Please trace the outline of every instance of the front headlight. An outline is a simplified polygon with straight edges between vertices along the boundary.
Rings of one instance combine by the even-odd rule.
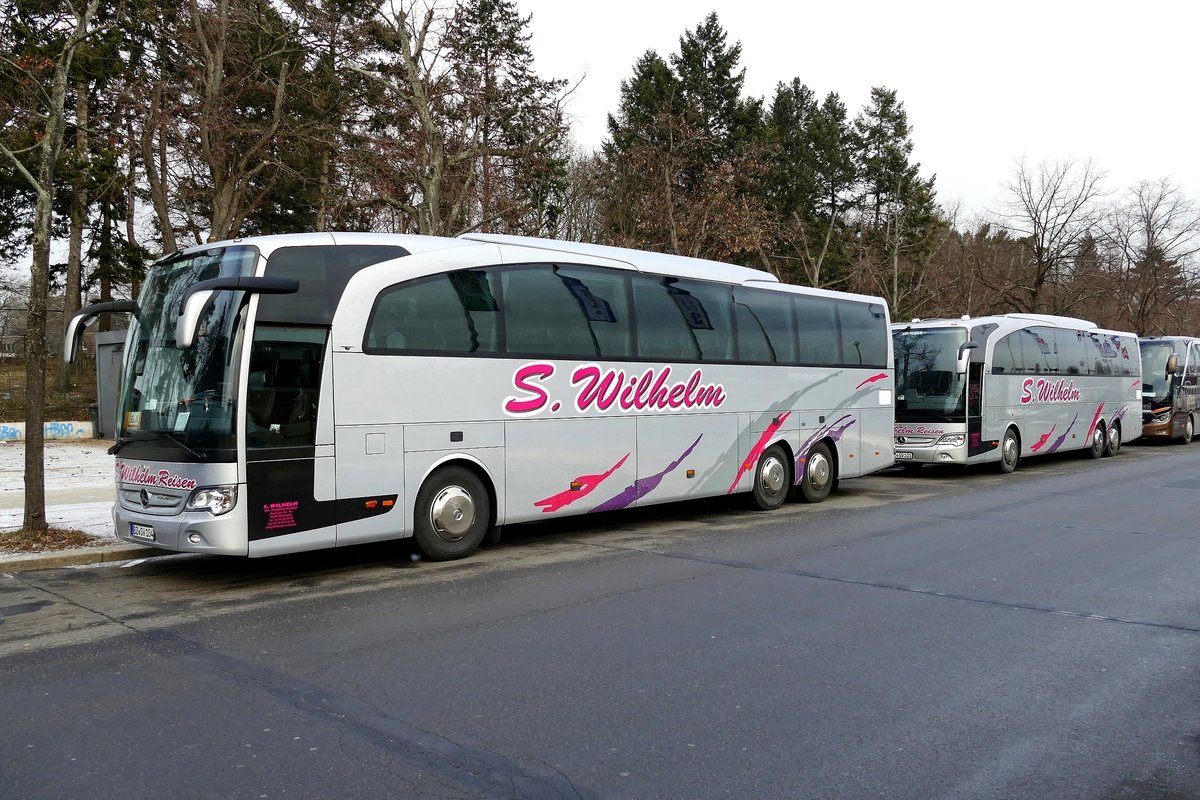
[[[207,487],[196,489],[189,498],[186,506],[187,510],[207,510],[215,515],[221,515],[231,510],[237,504],[237,485],[232,485],[223,486]]]
[[[938,442],[938,446],[945,446],[958,447],[963,445],[966,441],[965,434],[959,433],[954,434],[948,434],[941,437]]]
[[[1171,411],[1163,412],[1152,417],[1152,421],[1156,423],[1163,423],[1168,422],[1171,416]]]

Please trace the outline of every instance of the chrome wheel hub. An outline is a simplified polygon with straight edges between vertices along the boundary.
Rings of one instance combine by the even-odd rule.
[[[445,541],[458,541],[471,527],[475,518],[475,505],[470,495],[459,486],[451,486],[443,489],[433,500],[430,511],[430,520],[437,535]]]
[[[823,453],[813,453],[808,457],[806,468],[806,478],[810,485],[816,489],[822,489],[829,483],[831,475],[831,466],[829,460],[825,457]]]
[[[785,490],[785,476],[786,472],[783,463],[773,456],[764,460],[759,475],[759,483],[763,492],[770,496],[775,496]]]

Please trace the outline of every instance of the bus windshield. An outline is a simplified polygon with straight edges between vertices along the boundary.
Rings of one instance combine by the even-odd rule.
[[[1142,366],[1143,398],[1155,402],[1164,402],[1168,400],[1172,383],[1172,376],[1166,374],[1166,367],[1169,357],[1174,351],[1174,345],[1169,341],[1144,341],[1140,343]]]
[[[965,376],[957,374],[957,362],[960,346],[968,340],[965,327],[921,329],[917,328],[899,329],[892,332],[896,365],[896,422],[965,421]]]
[[[214,278],[251,275],[258,253],[253,247],[216,248],[162,261],[150,270],[139,300],[127,351],[117,429],[119,443],[145,443],[163,452],[154,454],[160,460],[193,460],[206,457],[208,451],[234,449],[239,354],[244,327],[241,292],[217,292],[201,319],[195,345],[186,351],[175,348],[176,322],[183,293],[196,282]]]

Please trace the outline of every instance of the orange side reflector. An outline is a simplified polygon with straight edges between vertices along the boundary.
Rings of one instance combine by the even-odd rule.
[[[384,500],[382,504],[384,508],[389,508],[394,506],[394,500]]]
[[[369,500],[365,502],[366,508],[371,509],[375,509],[378,505],[378,501],[374,500]]]
[[[582,487],[582,483],[578,481],[571,481],[569,485],[571,491],[579,491]]]
[[[691,479],[695,477],[695,470],[693,469],[688,469],[686,472],[686,478]]]

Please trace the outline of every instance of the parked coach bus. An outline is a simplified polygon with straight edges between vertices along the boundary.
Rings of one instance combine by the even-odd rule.
[[[1190,444],[1196,430],[1198,401],[1200,397],[1200,339],[1189,337],[1159,337],[1139,339],[1142,360],[1143,402],[1143,436],[1156,439],[1174,439]]]
[[[768,273],[714,262],[606,247],[504,236],[470,235],[455,239],[401,235],[309,234],[241,239],[191,248],[163,258],[151,268],[138,301],[88,306],[74,317],[65,344],[72,355],[85,321],[103,311],[132,311],[117,424],[115,526],[120,538],[173,550],[259,556],[410,536],[433,559],[462,558],[502,524],[746,491],[763,510],[775,508],[791,495],[819,502],[844,478],[872,472],[892,464],[893,391],[888,310],[879,298],[785,286]]]
[[[897,396],[895,437],[897,463],[915,465],[997,462],[1003,473],[1015,470],[1023,457],[1073,449],[1084,450],[1096,458],[1117,453],[1122,442],[1141,435],[1140,399],[1142,382],[1139,350],[1135,334],[1098,329],[1093,323],[1081,319],[1031,314],[1009,314],[986,317],[921,321],[893,325]]]

